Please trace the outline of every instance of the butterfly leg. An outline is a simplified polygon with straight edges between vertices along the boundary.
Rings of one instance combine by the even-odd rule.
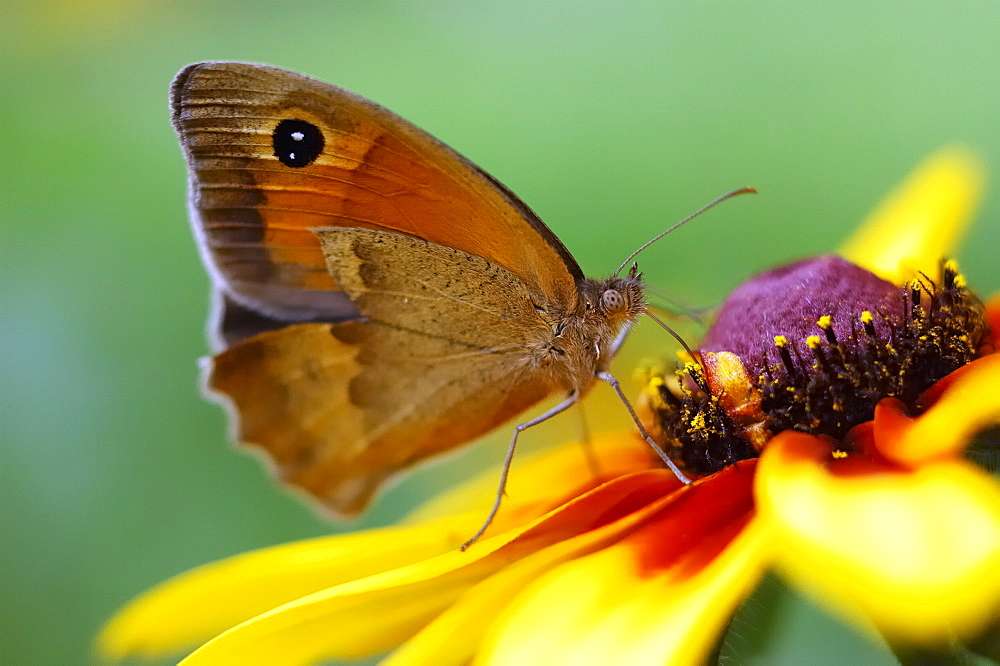
[[[579,400],[579,395],[575,390],[565,400],[546,412],[531,420],[515,426],[513,435],[508,447],[503,464],[499,483],[494,503],[485,521],[474,535],[460,546],[460,550],[464,551],[483,535],[494,519],[500,507],[514,454],[517,440],[520,433],[529,428],[539,424],[565,411],[575,404]]]
[[[651,437],[642,424],[634,409],[621,388],[617,379],[607,371],[602,371],[597,373],[597,378],[609,384],[616,393],[625,406],[636,425],[642,437],[658,455],[664,463],[674,474],[680,481],[686,485],[692,482],[690,478],[683,474],[673,461],[669,457],[665,452]]]
[[[603,474],[593,443],[589,426],[584,407],[584,403],[581,402],[576,412],[579,416],[581,440],[580,444],[589,469],[595,480],[601,478]]]

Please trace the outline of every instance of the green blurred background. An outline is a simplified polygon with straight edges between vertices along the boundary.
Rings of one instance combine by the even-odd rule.
[[[166,97],[170,79],[182,65],[205,59],[255,60],[297,70],[367,95],[443,139],[505,182],[547,221],[591,275],[610,272],[638,244],[726,190],[752,183],[762,194],[732,201],[643,254],[640,263],[649,281],[694,304],[711,305],[751,272],[793,257],[833,250],[881,197],[929,152],[956,141],[980,151],[995,178],[1000,172],[1000,3],[862,2],[182,2],[6,0],[0,35],[0,362],[0,663],[68,664],[88,661],[89,641],[104,619],[129,598],[174,573],[240,551],[336,530],[273,485],[254,460],[226,444],[222,414],[198,395],[196,359],[206,351],[203,335],[208,285],[187,226],[184,165],[168,120]],[[802,602],[775,588],[758,595],[734,657],[741,663],[891,663],[892,658]],[[418,473],[389,491],[355,528],[390,523],[453,477],[498,461],[502,450],[495,442]],[[1000,187],[993,186],[959,257],[971,284],[987,294],[999,290]],[[628,358],[655,352],[663,336],[646,336]],[[612,415],[596,429],[624,423]]]

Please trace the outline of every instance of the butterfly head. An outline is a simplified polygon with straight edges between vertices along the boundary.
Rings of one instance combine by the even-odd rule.
[[[613,277],[602,280],[591,281],[589,289],[585,290],[585,308],[591,316],[606,320],[616,328],[635,321],[645,310],[645,294],[641,275],[634,263],[626,277]]]

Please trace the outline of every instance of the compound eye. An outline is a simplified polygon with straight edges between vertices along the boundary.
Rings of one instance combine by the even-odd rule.
[[[612,289],[605,290],[601,297],[601,304],[606,313],[616,313],[624,311],[626,307],[625,297],[618,290]]]

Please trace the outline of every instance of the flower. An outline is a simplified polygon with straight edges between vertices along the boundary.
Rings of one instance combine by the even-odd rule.
[[[769,567],[863,628],[880,632],[892,641],[932,647],[978,635],[1000,611],[1000,484],[961,455],[975,433],[1000,421],[999,298],[982,310],[952,265],[939,263],[970,212],[979,185],[975,162],[952,150],[930,159],[880,210],[842,254],[848,261],[826,259],[781,271],[821,275],[830,311],[813,320],[813,334],[757,335],[766,343],[740,346],[753,331],[743,311],[739,334],[715,332],[677,379],[653,374],[646,392],[651,424],[679,462],[701,477],[685,486],[632,433],[604,437],[593,443],[602,478],[596,479],[577,447],[564,447],[518,465],[509,480],[508,498],[484,538],[462,553],[457,548],[474,531],[492,498],[493,474],[432,499],[402,526],[298,542],[241,555],[182,574],[144,594],[115,616],[99,637],[99,650],[109,656],[168,654],[205,641],[184,664],[300,663],[385,653],[388,664],[510,663],[651,664],[700,662],[713,649],[734,610]],[[928,356],[939,347],[945,360],[915,369],[906,359]],[[879,293],[874,302],[848,298],[863,292]],[[840,278],[849,282],[845,292],[826,288]],[[950,328],[959,312],[959,334]]]

